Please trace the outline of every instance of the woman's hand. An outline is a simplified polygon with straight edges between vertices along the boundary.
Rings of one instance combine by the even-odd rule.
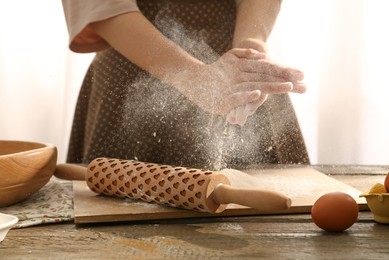
[[[263,90],[261,94],[260,98],[243,106],[234,109],[229,112],[226,117],[227,121],[231,124],[238,124],[242,126],[244,125],[248,117],[255,113],[255,112],[267,99],[269,94],[279,94],[271,91]],[[263,54],[264,59],[267,59],[267,45],[262,41],[250,38],[243,41],[238,44],[243,48],[248,48],[256,50]],[[303,79],[303,75],[301,72],[302,78],[296,80],[292,80],[288,83],[292,85],[290,92],[300,93],[304,93],[306,90],[306,86],[301,80]],[[279,80],[283,80],[282,78],[277,79]],[[273,79],[277,81],[276,77]]]
[[[203,64],[194,68],[176,74],[176,78],[168,80],[190,100],[201,108],[210,113],[220,115],[225,115],[235,109],[248,105],[247,112],[251,114],[255,112],[259,105],[263,103],[267,94],[278,94],[290,92],[294,86],[291,82],[302,80],[303,76],[302,72],[294,69],[276,64],[266,59],[266,54],[257,51],[252,49],[240,49],[236,48],[227,52],[223,55],[215,62],[211,64]]]

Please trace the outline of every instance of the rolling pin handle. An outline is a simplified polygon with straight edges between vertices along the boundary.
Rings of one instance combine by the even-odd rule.
[[[232,203],[253,208],[261,210],[265,212],[275,211],[280,210],[287,209],[291,207],[291,199],[284,195],[280,193],[274,191],[266,190],[246,189],[236,188],[229,185],[223,184],[218,184],[215,188],[212,195],[215,202],[221,204],[227,204]]]
[[[85,180],[86,173],[87,169],[86,167],[80,164],[58,164],[55,169],[54,176],[61,179],[68,180]]]

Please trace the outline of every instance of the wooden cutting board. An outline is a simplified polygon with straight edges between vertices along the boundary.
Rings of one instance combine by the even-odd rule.
[[[248,170],[243,173],[235,170],[228,170],[224,172],[230,180],[232,186],[249,188],[256,187],[259,189],[267,189],[281,192],[289,196],[292,200],[292,207],[286,210],[275,212],[262,212],[258,210],[237,205],[230,204],[224,212],[217,214],[213,214],[162,206],[153,203],[149,203],[127,199],[120,199],[98,195],[90,191],[85,181],[73,181],[74,203],[74,218],[76,224],[87,223],[130,221],[168,219],[222,216],[256,215],[269,214],[310,213],[311,208],[315,201],[321,196],[329,192],[336,191],[342,191],[352,196],[358,203],[360,210],[368,210],[365,198],[358,198],[362,192],[348,185],[334,179],[310,167],[303,167],[301,168],[269,169],[270,170]]]

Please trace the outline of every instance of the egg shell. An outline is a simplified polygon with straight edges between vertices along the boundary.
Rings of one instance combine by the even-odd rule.
[[[359,212],[358,205],[354,199],[349,195],[345,193],[341,192],[330,192],[320,197],[314,204],[311,210],[311,216],[315,224],[322,229],[327,231],[336,232],[343,231],[351,227],[356,221],[358,217]]]
[[[379,183],[377,183],[371,187],[368,193],[370,194],[374,194],[387,193],[387,189],[386,188],[383,184]]]
[[[384,183],[385,189],[386,187],[387,192],[389,192],[389,172],[386,176]]]

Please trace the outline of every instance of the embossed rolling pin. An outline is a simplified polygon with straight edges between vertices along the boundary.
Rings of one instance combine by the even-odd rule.
[[[136,161],[105,158],[97,158],[88,165],[86,172],[84,167],[65,164],[59,165],[56,174],[57,177],[63,177],[70,174],[70,179],[82,179],[82,174],[85,174],[85,179],[89,188],[96,193],[123,198],[139,199],[148,202],[155,202],[159,204],[172,206],[212,213],[218,213],[224,211],[228,204],[232,203],[257,209],[270,212],[286,209],[291,206],[291,200],[283,194],[276,192],[267,190],[245,189],[231,187],[228,178],[222,174],[217,172],[181,167],[176,167]]]

